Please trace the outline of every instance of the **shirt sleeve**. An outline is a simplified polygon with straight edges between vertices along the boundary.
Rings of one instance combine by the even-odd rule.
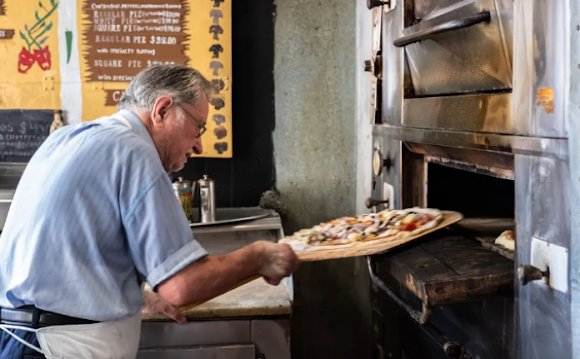
[[[162,175],[147,188],[131,207],[123,220],[129,249],[137,270],[154,289],[160,283],[178,272],[193,262],[207,255],[207,252],[193,237],[189,223],[166,175]]]

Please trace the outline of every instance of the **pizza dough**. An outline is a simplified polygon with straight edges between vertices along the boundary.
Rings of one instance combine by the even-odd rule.
[[[401,210],[386,210],[376,213],[363,214],[355,217],[343,217],[319,224],[311,228],[299,230],[290,236],[283,238],[280,242],[289,244],[296,250],[309,250],[349,247],[380,240],[387,241],[411,237],[437,226],[443,217],[442,212],[436,209],[422,208],[415,207]]]
[[[511,230],[505,230],[507,231],[503,231],[495,240],[494,243],[510,250],[515,250],[515,239],[514,232]]]

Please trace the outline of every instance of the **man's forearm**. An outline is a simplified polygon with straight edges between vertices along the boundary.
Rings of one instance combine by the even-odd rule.
[[[180,306],[208,300],[232,289],[249,278],[261,275],[260,270],[263,266],[264,256],[264,243],[257,242],[225,255],[208,256],[191,264],[158,286],[157,291],[161,297],[173,305]]]

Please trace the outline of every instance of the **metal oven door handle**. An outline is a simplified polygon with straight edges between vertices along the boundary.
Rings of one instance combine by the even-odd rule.
[[[419,41],[428,39],[438,34],[452,31],[468,27],[483,22],[489,23],[491,19],[490,11],[484,11],[475,14],[445,22],[426,29],[421,30],[394,40],[393,44],[397,47],[402,47]]]

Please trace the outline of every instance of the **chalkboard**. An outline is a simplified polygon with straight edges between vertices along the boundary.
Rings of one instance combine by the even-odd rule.
[[[28,162],[34,153],[48,136],[50,131],[50,127],[54,119],[54,110],[0,110],[0,162]]]

